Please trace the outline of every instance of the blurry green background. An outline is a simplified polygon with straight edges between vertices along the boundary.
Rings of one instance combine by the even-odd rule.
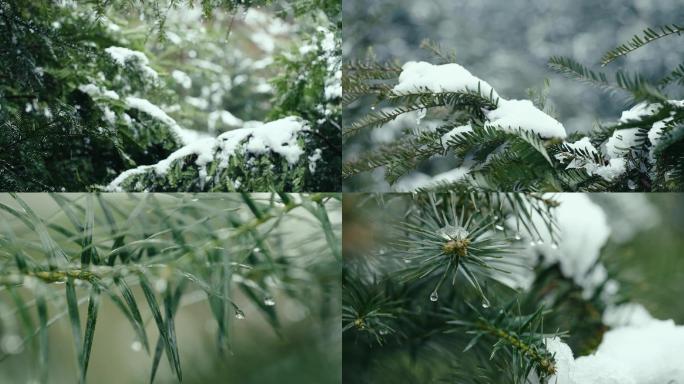
[[[232,342],[232,355],[220,357],[216,342],[216,323],[209,308],[205,292],[191,284],[184,295],[175,322],[185,383],[339,383],[341,379],[341,336],[339,286],[340,266],[330,254],[317,254],[315,250],[325,246],[318,223],[307,218],[305,210],[298,208],[289,213],[272,236],[282,238],[282,249],[286,250],[288,259],[300,269],[299,275],[311,296],[297,298],[274,290],[275,308],[282,326],[280,337],[252,302],[235,289],[232,297],[245,313],[245,320],[233,319],[230,331]],[[122,313],[114,306],[109,298],[102,296],[88,374],[89,383],[108,384],[147,383],[153,358],[143,350],[136,351],[134,347],[135,333]],[[64,313],[50,328],[50,384],[74,383],[77,371],[69,317]],[[0,356],[0,383],[29,383],[36,367],[36,356],[28,346],[20,354]],[[187,204],[202,204],[215,207],[216,213],[228,206],[233,208],[241,201],[238,194],[156,195],[156,198],[171,207],[181,199]],[[67,226],[67,220],[49,194],[19,194],[41,217],[51,217]],[[137,298],[151,344],[156,342],[158,334],[141,291],[137,287],[132,287]],[[172,374],[166,358],[162,356],[161,365],[155,383],[177,383]],[[332,202],[328,213],[339,238],[341,211],[339,203]],[[123,194],[107,194],[107,198],[124,209],[134,207],[130,198]],[[50,318],[67,309],[64,301],[49,303]],[[10,220],[19,239],[29,231],[17,220]],[[305,268],[318,271],[317,281],[306,282]],[[7,194],[0,194],[0,202],[17,208],[16,202]],[[13,307],[6,291],[0,289],[0,300]],[[64,285],[54,285],[59,297],[64,300]],[[85,325],[85,305],[81,304],[81,322]],[[268,199],[268,194],[253,194],[259,201]],[[77,289],[78,297],[87,297],[85,289]],[[71,199],[76,199],[83,194],[63,194]],[[0,219],[5,220],[12,216],[5,214]],[[58,240],[60,246],[69,246]]]

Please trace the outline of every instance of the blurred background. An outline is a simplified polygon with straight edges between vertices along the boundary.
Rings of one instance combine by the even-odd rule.
[[[422,1],[400,0],[344,0],[343,5],[343,52],[345,60],[364,58],[370,48],[380,61],[397,60],[401,63],[411,60],[434,61],[432,54],[419,48],[425,38],[441,45],[445,52],[454,52],[457,62],[490,84],[505,98],[528,98],[526,89],[542,89],[545,78],[550,78],[549,105],[569,132],[590,130],[595,120],[615,120],[626,107],[625,100],[610,97],[599,90],[572,80],[567,80],[549,70],[545,65],[551,56],[567,56],[594,69],[600,69],[599,60],[604,52],[629,40],[645,28],[683,22],[684,10],[681,0],[580,0],[576,1],[546,0],[440,0]],[[681,63],[682,41],[676,38],[667,38],[640,49],[605,68],[609,73],[622,68],[632,72],[642,72],[647,78],[662,76]]]
[[[252,299],[239,288],[240,282],[255,285],[257,277],[269,273],[268,269],[255,263],[251,272],[235,276],[231,297],[244,313],[244,320],[231,317],[229,334],[233,350],[221,357],[217,344],[217,325],[203,289],[191,283],[184,292],[175,321],[184,383],[339,383],[341,376],[341,335],[339,289],[340,265],[329,252],[318,222],[302,208],[295,208],[265,234],[278,262],[288,266],[276,277],[266,277],[267,286],[275,302],[274,309],[280,325],[277,331]],[[148,383],[153,359],[141,347],[129,322],[109,298],[102,295],[88,374],[88,383],[109,384]],[[194,227],[183,229],[189,243],[195,244],[199,256],[202,246],[214,239],[208,235],[228,231],[227,215],[248,218],[250,214],[239,194],[155,194],[153,198],[169,216],[167,221],[188,210],[204,212],[206,220]],[[49,384],[76,383],[77,368],[70,322],[66,311],[64,284],[50,284],[49,317],[55,321],[49,328]],[[20,348],[0,342],[0,383],[33,383],[37,364],[37,350],[27,343]],[[37,214],[49,222],[69,226],[64,210],[47,194],[19,194]],[[6,340],[7,324],[19,325],[9,292],[0,285],[0,340]],[[152,348],[158,337],[155,324],[141,290],[133,279],[130,283],[139,305]],[[136,209],[141,195],[108,194],[103,196],[118,210],[129,213]],[[0,210],[0,219],[10,224],[19,239],[28,243],[37,241],[37,235],[10,214]],[[96,209],[94,238],[107,250],[109,230],[100,212]],[[165,226],[149,218],[134,221],[127,230],[131,233],[141,230],[152,234]],[[341,204],[333,200],[327,203],[329,217],[338,240],[341,229]],[[176,383],[166,357],[162,357],[155,383]],[[72,255],[70,241],[50,231],[59,246]],[[0,248],[0,272],[8,272],[12,263]],[[9,194],[0,194],[0,203],[21,209]],[[271,194],[252,194],[257,204],[269,204]],[[60,194],[77,203],[83,202],[85,194]],[[81,302],[81,325],[85,324],[86,301]],[[151,212],[153,204],[149,203],[141,210],[140,218]],[[19,290],[29,304],[32,297],[28,288]],[[87,299],[87,290],[83,286],[77,289],[78,297]],[[126,220],[118,220],[119,225],[124,225]],[[28,311],[35,313],[33,305]]]

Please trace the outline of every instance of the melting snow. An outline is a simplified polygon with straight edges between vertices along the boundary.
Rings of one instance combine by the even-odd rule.
[[[161,176],[165,175],[174,161],[193,155],[197,156],[195,163],[199,168],[200,183],[204,183],[207,177],[206,165],[218,158],[220,167],[227,167],[230,158],[238,148],[243,148],[244,152],[256,155],[263,154],[272,151],[282,156],[292,165],[296,163],[304,152],[298,143],[298,132],[310,130],[306,122],[297,117],[287,117],[275,121],[263,124],[256,124],[252,122],[251,127],[238,129],[226,132],[215,138],[195,137],[194,141],[177,150],[165,159],[154,165],[144,165],[123,172],[105,188],[109,191],[121,191],[121,184],[130,176],[142,174],[149,171]],[[316,153],[309,160],[315,162]],[[144,102],[140,104],[149,108]],[[159,120],[164,120],[162,115]]]
[[[398,84],[394,88],[395,93],[407,93],[421,91],[427,89],[434,93],[471,91],[476,92],[479,84],[481,94],[488,97],[492,93],[495,99],[499,97],[497,93],[487,82],[480,79],[471,74],[468,70],[458,64],[454,63],[439,65],[435,65],[425,62],[421,62],[409,61],[403,65]]]
[[[544,112],[536,108],[530,100],[508,100],[500,99],[498,108],[485,113],[489,121],[484,125],[488,126],[497,127],[514,132],[519,128],[539,134],[543,138],[557,138],[564,139],[566,136],[566,131],[562,124]]]
[[[116,92],[102,87],[98,87],[97,85],[91,83],[89,84],[85,84],[79,85],[78,89],[82,92],[86,93],[92,97],[103,97],[108,98],[114,100],[119,100],[119,96]]]
[[[664,321],[646,318],[641,312],[638,324],[617,327],[605,333],[602,342],[593,354],[575,359],[569,347],[557,338],[547,339],[546,344],[548,350],[555,355],[557,373],[547,382],[558,384],[653,384],[678,383],[684,381],[684,366],[681,362],[681,351],[684,346],[684,326],[676,326],[672,320]]]
[[[157,79],[158,75],[149,65],[149,61],[144,53],[123,47],[112,46],[105,49],[105,50],[116,63],[121,66],[125,66],[128,62],[139,68],[148,78]]]
[[[448,148],[448,142],[455,137],[464,134],[462,133],[472,132],[473,130],[472,126],[469,124],[460,126],[454,128],[442,136],[441,139],[442,146],[446,149]]]
[[[190,77],[184,72],[179,70],[173,70],[171,74],[175,82],[182,86],[185,89],[190,89],[192,86],[192,81]]]
[[[166,114],[162,109],[145,99],[130,96],[125,99],[127,107],[130,108],[137,109],[147,114],[153,118],[160,121],[169,127],[176,136],[181,140],[183,144],[190,144],[196,137],[188,135],[188,130],[185,130],[178,125],[175,120]]]

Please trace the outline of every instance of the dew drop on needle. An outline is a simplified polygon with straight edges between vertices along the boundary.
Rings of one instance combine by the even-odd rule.
[[[435,291],[433,291],[430,296],[430,301],[434,302],[438,301],[438,299],[439,297],[437,292]]]
[[[269,306],[275,306],[275,300],[271,297],[266,297],[264,300],[264,305]]]
[[[138,352],[142,350],[142,343],[139,341],[134,341],[131,345],[131,349],[136,352]]]

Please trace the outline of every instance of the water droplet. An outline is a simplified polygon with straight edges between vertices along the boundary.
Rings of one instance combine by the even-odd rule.
[[[138,341],[134,341],[131,345],[131,349],[136,352],[138,352],[142,350],[142,343]]]
[[[271,297],[267,297],[265,298],[264,299],[264,305],[269,306],[275,306],[275,300]]]
[[[258,254],[262,251],[261,250],[259,247],[255,247],[253,250],[253,253]]]
[[[521,240],[521,237],[519,233],[516,233],[514,237],[516,241],[517,240]]]
[[[532,247],[536,246],[536,242],[534,241],[530,241],[529,245]]]
[[[558,244],[554,242],[554,243],[551,244],[551,248],[554,249],[558,249]]]
[[[446,225],[437,231],[439,235],[446,240],[461,240],[466,239],[469,233],[466,229],[460,226]]]
[[[500,231],[503,231],[504,229],[504,227],[500,225],[496,225],[495,228]]]
[[[491,304],[490,303],[488,299],[484,298],[482,303],[482,307],[486,309],[490,307]]]
[[[372,107],[371,105],[371,110],[374,110],[372,111],[376,110],[376,106],[374,104]]]
[[[21,337],[15,334],[8,334],[3,336],[0,342],[0,346],[3,351],[8,354],[16,354],[20,353],[23,349],[23,341]]]
[[[381,255],[384,255],[386,252],[387,251],[383,248],[382,247],[379,251],[380,256]]]
[[[235,312],[235,318],[239,320],[245,319],[245,315],[243,311],[239,309],[236,309]]]
[[[166,290],[168,285],[166,279],[160,278],[161,279],[157,279],[154,283],[154,286],[155,290],[159,293],[164,293]]]
[[[438,295],[437,291],[433,291],[430,296],[430,301],[434,302],[438,301],[439,296]]]
[[[383,328],[384,329],[380,329],[379,332],[380,335],[386,335],[390,332],[388,330]]]
[[[407,258],[405,258],[403,259],[404,263],[409,264],[411,263],[411,260]]]
[[[194,202],[196,202],[200,200],[198,198],[194,198],[190,200]]]
[[[542,239],[541,238],[537,240],[537,245],[543,245],[544,243]]]

